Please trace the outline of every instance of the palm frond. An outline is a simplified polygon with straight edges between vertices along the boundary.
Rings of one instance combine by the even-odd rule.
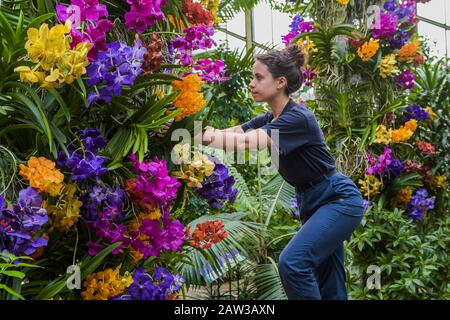
[[[435,62],[432,61],[425,64],[416,70],[417,76],[415,80],[418,86],[418,98],[426,104],[438,105],[442,105],[448,97],[449,88],[448,71],[448,59],[443,58]]]
[[[108,152],[112,155],[112,165],[116,165],[121,162],[124,157],[131,153],[137,153],[140,161],[142,161],[148,149],[148,131],[156,129],[169,120],[175,117],[181,110],[174,111],[167,114],[167,106],[179,93],[173,93],[157,101],[155,94],[147,98],[144,103],[140,103],[138,99],[125,99],[122,103],[119,98],[113,100],[113,105],[121,106],[129,110],[129,116],[123,120],[122,125],[113,135],[108,143],[107,148]],[[140,89],[152,86],[152,84],[142,83],[134,87],[130,95],[135,97]],[[130,110],[125,105],[131,105],[138,106],[137,111]],[[161,78],[166,75],[160,75]]]
[[[262,189],[262,194],[270,199],[269,206],[269,210],[266,219],[265,225],[267,226],[270,224],[270,220],[274,212],[277,205],[281,206],[282,209],[288,211],[292,211],[292,206],[291,208],[290,202],[295,196],[295,188],[288,183],[279,175],[279,174],[275,174],[270,180]]]
[[[259,3],[262,1],[260,0],[224,0],[219,3],[218,17],[224,21],[230,20],[231,19],[237,14],[243,11],[252,9],[254,7]]]
[[[337,52],[338,48],[335,44],[335,38],[340,35],[349,36],[356,33],[359,34],[357,30],[353,25],[347,24],[341,24],[327,28],[324,28],[320,26],[317,27],[317,31],[302,34],[296,37],[293,41],[295,42],[300,39],[308,36],[314,43],[317,48],[317,52],[311,56],[311,65],[319,66],[322,71],[326,74],[330,73],[333,67],[339,58],[339,54]]]
[[[240,256],[247,257],[252,254],[249,249],[256,246],[258,239],[257,235],[258,231],[261,227],[258,223],[241,220],[248,215],[248,213],[238,212],[236,213],[226,213],[214,215],[206,215],[193,220],[189,225],[193,230],[198,223],[208,220],[219,220],[223,221],[225,230],[228,232],[228,237],[214,246],[207,250],[196,249],[192,249],[186,253],[190,264],[183,263],[179,263],[177,267],[185,279],[188,286],[193,285],[201,285],[202,283],[211,281],[204,270],[210,270],[220,276],[230,269],[230,264],[220,264],[222,257],[226,257],[237,250]]]
[[[255,273],[253,277],[253,290],[255,290],[257,294],[257,300],[283,300],[287,299],[281,280],[279,274],[277,265],[275,261],[269,257],[270,263],[257,265],[255,269]]]

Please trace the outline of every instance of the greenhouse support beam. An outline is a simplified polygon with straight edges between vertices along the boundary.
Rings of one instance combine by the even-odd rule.
[[[246,47],[247,51],[251,49],[253,45],[254,35],[253,13],[253,9],[251,9],[245,11],[245,35]]]
[[[420,16],[417,16],[419,20],[433,25],[436,26],[440,27],[446,30],[450,30],[450,26],[446,25],[447,24],[440,23],[436,21]]]

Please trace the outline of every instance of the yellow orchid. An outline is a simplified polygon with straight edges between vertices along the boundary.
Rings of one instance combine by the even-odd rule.
[[[395,199],[397,202],[398,203],[404,204],[408,203],[411,199],[413,191],[412,187],[408,186],[407,186],[403,188],[396,194]]]
[[[33,71],[30,67],[26,66],[22,66],[15,68],[14,72],[20,72],[20,80],[23,81],[32,83],[36,83],[43,80],[45,77],[45,73],[41,72],[37,72]]]
[[[189,163],[190,159],[191,148],[189,144],[176,144],[173,148],[174,162],[180,164]]]
[[[82,42],[77,44],[75,50],[71,50],[66,56],[62,57],[58,70],[60,82],[61,84],[65,82],[69,84],[73,82],[76,78],[81,76],[86,73],[86,68],[89,63],[86,57],[92,45],[87,42]]]
[[[32,28],[28,29],[27,34],[29,40],[26,42],[25,47],[28,53],[30,60],[35,63],[39,63],[44,70],[49,71],[57,61],[57,60],[61,58],[66,51],[70,49],[69,37],[64,36],[70,32],[70,20],[67,20],[66,25],[57,25],[50,29],[47,24],[42,24],[39,30]]]
[[[160,100],[164,98],[165,96],[164,92],[159,88],[156,88],[155,93],[156,96],[158,100]]]
[[[193,160],[191,164],[191,167],[196,169],[199,170],[203,168],[204,171],[206,176],[207,176],[211,175],[213,170],[214,170],[214,164],[213,162],[209,160],[208,156],[199,152],[195,152],[193,158]]]
[[[363,193],[365,197],[370,198],[380,193],[380,189],[382,185],[381,181],[376,177],[373,175],[365,175],[365,179],[359,179],[358,182],[359,183],[361,192]]]
[[[83,203],[74,195],[77,190],[76,184],[66,184],[63,189],[60,197],[55,205],[48,206],[47,210],[49,214],[49,221],[51,226],[59,230],[67,231],[78,221],[80,209]]]
[[[439,188],[441,189],[445,189],[447,186],[447,178],[444,176],[439,175],[432,178],[430,182],[430,188],[434,190]]]
[[[189,187],[194,187],[201,188],[202,186],[201,182],[203,182],[207,177],[211,175],[214,169],[215,165],[211,160],[209,160],[208,156],[199,152],[195,152],[190,163],[186,163],[181,165],[181,171],[174,172],[173,175],[177,176],[181,179],[186,181]]]
[[[119,274],[120,270],[120,266],[117,266],[116,269],[108,269],[89,275],[86,279],[84,283],[85,289],[81,294],[84,300],[107,300],[123,292],[133,281],[132,275],[127,272],[122,276]]]
[[[430,106],[426,107],[425,109],[428,113],[430,117],[431,120],[428,120],[425,122],[430,123],[435,120],[438,119],[438,116],[433,110]]]
[[[37,65],[31,68],[23,66],[15,68],[14,71],[20,73],[20,80],[25,82],[36,83],[40,83],[41,87],[49,89],[55,88],[65,83],[71,83],[78,77],[86,73],[86,68],[89,64],[87,56],[92,44],[88,42],[84,42],[78,43],[74,49],[71,49],[70,44],[71,39],[69,35],[71,28],[71,23],[68,19],[65,25],[57,25],[49,29],[48,24],[42,24],[39,29],[33,28],[27,29],[28,39],[25,45],[28,54],[28,58]]]
[[[378,66],[380,74],[381,77],[385,78],[388,76],[394,75],[399,73],[400,71],[398,67],[396,65],[396,58],[395,54],[389,54],[387,55],[381,59]]]
[[[31,28],[27,30],[28,40],[25,45],[25,48],[31,61],[37,63],[44,57],[45,53],[45,44],[44,39],[47,39],[49,30],[47,24],[42,24],[39,30],[35,28]]]
[[[390,143],[392,139],[392,129],[387,130],[385,126],[383,125],[378,125],[377,129],[376,130],[375,142],[377,143],[384,144],[386,145]]]
[[[297,42],[297,44],[300,47],[309,54],[309,55],[318,51],[318,50],[314,43],[309,37],[310,36],[306,36],[303,38],[299,38]]]
[[[222,18],[221,20],[217,15],[219,8],[219,0],[201,0],[202,5],[206,8],[211,12],[213,16],[213,20],[215,23],[219,23],[222,22]]]

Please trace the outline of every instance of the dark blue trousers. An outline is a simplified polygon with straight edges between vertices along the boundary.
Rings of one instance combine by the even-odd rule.
[[[300,217],[303,224],[298,232],[281,252],[278,263],[280,276],[288,299],[322,299],[347,300],[347,293],[345,281],[344,254],[344,248],[343,243],[360,223],[364,214],[363,201],[360,191],[351,179],[341,173],[337,173],[303,192],[296,192],[297,200],[300,211]]]

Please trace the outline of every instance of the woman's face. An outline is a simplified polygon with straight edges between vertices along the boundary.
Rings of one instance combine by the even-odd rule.
[[[250,84],[250,89],[253,97],[256,102],[268,101],[272,99],[279,94],[284,94],[284,87],[286,84],[286,79],[282,77],[274,79],[267,66],[259,61],[257,60],[253,67],[253,78]]]

